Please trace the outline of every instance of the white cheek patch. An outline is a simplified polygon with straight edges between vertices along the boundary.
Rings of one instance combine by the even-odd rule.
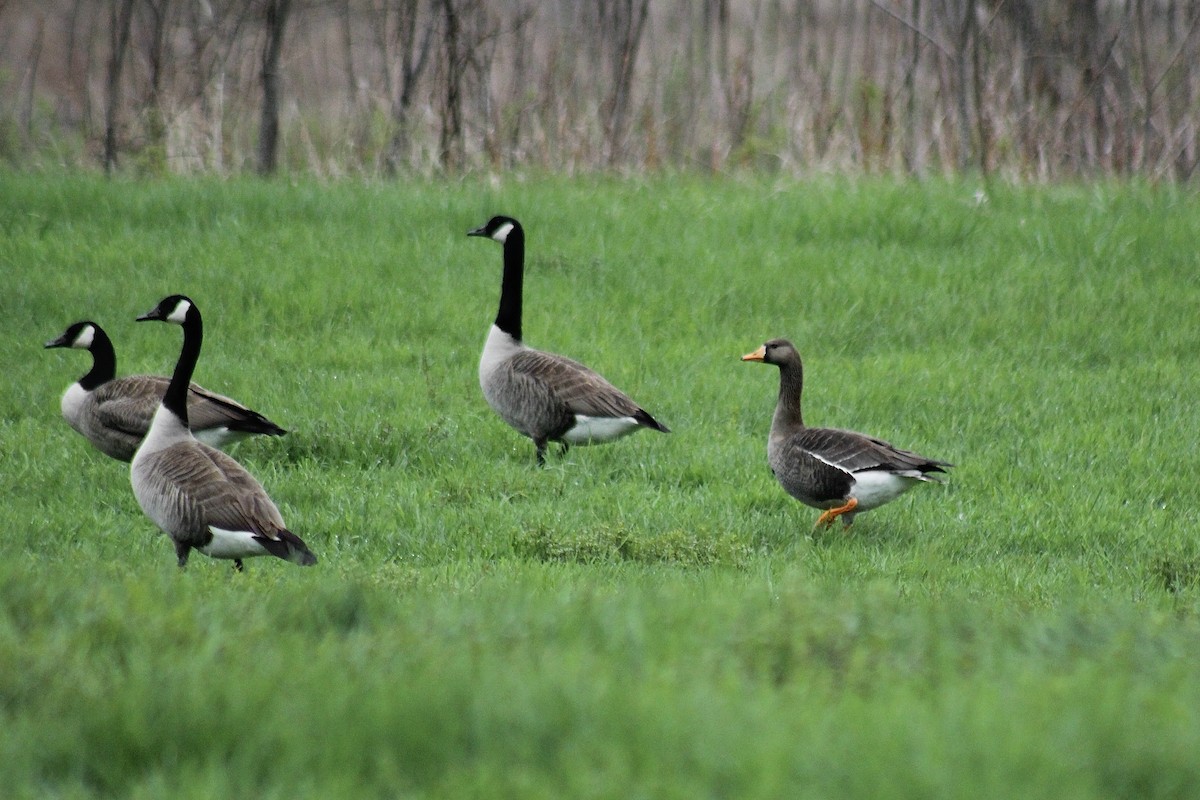
[[[71,348],[88,349],[92,346],[95,336],[95,328],[91,325],[86,325],[79,333],[71,343]]]
[[[514,226],[511,222],[505,222],[492,234],[491,238],[500,243],[504,243]]]
[[[173,323],[182,325],[186,318],[187,314],[191,307],[191,303],[184,301],[179,301],[176,305],[172,312],[167,316],[166,321]]]

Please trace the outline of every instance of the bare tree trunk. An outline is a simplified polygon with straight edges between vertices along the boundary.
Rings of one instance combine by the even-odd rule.
[[[86,85],[87,75],[79,72],[77,61],[80,18],[80,8],[83,4],[83,0],[71,0],[71,9],[60,19],[66,36],[66,42],[62,56],[62,73],[72,85],[81,86]],[[77,120],[82,113],[83,104],[76,95],[62,92],[57,103],[59,119]]]
[[[471,94],[474,102],[470,108],[471,116],[467,119],[475,119],[482,130],[482,143],[484,152],[490,164],[497,168],[502,166],[502,141],[500,137],[501,125],[498,113],[495,108],[490,87],[498,40],[498,30],[491,25],[483,3],[472,3],[467,6],[464,29],[467,33],[463,46],[465,56],[464,67],[470,69],[474,77],[471,83],[475,89]],[[520,19],[519,7],[515,3],[507,6],[511,18]]]
[[[963,5],[963,16],[960,22],[955,62],[957,79],[955,95],[956,99],[960,145],[961,150],[958,160],[959,168],[964,170],[970,167],[973,155],[970,113],[970,105],[968,97],[970,82],[969,71],[971,63],[968,50],[973,46],[973,36],[976,0],[967,0]]]
[[[1193,111],[1195,98],[1193,69],[1194,71],[1198,57],[1195,34],[1200,18],[1200,3],[1195,0],[1188,0],[1184,6],[1186,38],[1181,46],[1181,62],[1184,71],[1178,82],[1179,105],[1184,122],[1180,125],[1182,144],[1178,146],[1174,166],[1176,180],[1187,181],[1194,176],[1197,165],[1200,161],[1200,126]]]
[[[340,26],[341,42],[343,46],[345,75],[347,83],[347,95],[351,107],[356,107],[359,93],[359,89],[354,57],[354,45],[352,31],[352,15],[350,5],[350,0],[340,0],[337,9]]]
[[[644,0],[635,8],[635,0],[623,0],[613,4],[609,26],[615,37],[613,43],[613,84],[608,104],[609,110],[606,132],[607,161],[610,167],[616,165],[623,156],[626,121],[631,100],[632,79],[638,51],[648,14],[649,0]]]
[[[266,37],[262,59],[261,81],[263,95],[258,153],[258,173],[265,176],[274,174],[277,168],[279,125],[279,67],[285,31],[292,0],[267,0],[265,17]]]
[[[689,152],[707,139],[710,146],[704,162],[713,172],[720,168],[719,144],[715,135],[703,135],[697,129],[701,120],[715,112],[704,114],[705,97],[711,104],[711,96],[715,96],[716,89],[712,66],[720,56],[713,57],[714,20],[719,16],[715,4],[722,0],[706,0],[701,5],[698,30],[689,13],[688,20],[693,40],[689,49],[688,78],[689,82],[687,95],[690,100],[687,122],[682,129],[682,138]]]
[[[457,171],[465,158],[462,123],[462,86],[464,59],[460,51],[461,30],[459,13],[454,4],[454,0],[440,0],[445,24],[446,83],[442,111],[442,123],[439,140],[439,151],[442,168],[448,171]]]
[[[394,92],[390,93],[393,131],[384,163],[385,173],[394,177],[399,167],[409,156],[410,116],[417,85],[427,65],[437,23],[436,16],[430,11],[419,47],[417,43],[417,31],[422,5],[420,0],[401,0],[397,5],[397,21],[395,30],[396,56],[400,65]]]
[[[1133,9],[1139,54],[1141,61],[1141,75],[1143,83],[1143,113],[1141,137],[1141,146],[1138,151],[1136,169],[1142,170],[1148,162],[1153,134],[1154,95],[1157,85],[1154,80],[1151,54],[1146,31],[1146,10],[1144,0],[1135,0]],[[1131,158],[1130,169],[1135,168]]]
[[[95,35],[86,35],[85,39],[83,68],[80,72],[84,86],[91,82],[94,73],[98,71],[101,58],[98,54],[100,37]],[[93,92],[83,91],[81,95],[81,109],[82,129],[84,136],[90,139],[95,136],[97,115],[93,102]],[[83,3],[82,7],[87,18],[80,29],[89,33],[100,27],[100,18],[103,12],[93,3]]]
[[[905,122],[906,140],[903,158],[906,171],[911,175],[919,175],[923,170],[920,161],[918,137],[918,102],[916,84],[916,78],[920,65],[921,43],[920,29],[921,19],[921,0],[911,0],[911,14],[912,26],[910,44],[910,57],[903,84],[906,101]]]
[[[32,132],[34,100],[36,93],[38,67],[44,42],[45,24],[45,19],[44,15],[39,14],[37,20],[37,28],[28,58],[28,67],[26,73],[26,100],[21,113],[21,123],[27,139],[31,140],[33,136]]]
[[[162,83],[165,65],[165,34],[170,5],[170,0],[145,0],[145,5],[151,17],[151,25],[147,56],[149,72],[149,92],[146,100],[147,110],[147,139],[153,145],[165,148],[166,137],[166,126],[162,103]],[[160,154],[165,158],[165,150]]]
[[[520,9],[518,25],[509,32],[513,39],[512,85],[517,89],[517,95],[520,99],[510,124],[503,142],[505,153],[505,166],[512,167],[522,152],[527,138],[526,129],[532,105],[526,93],[521,91],[521,87],[532,85],[536,82],[531,64],[536,61],[534,47],[535,35],[527,35],[527,31],[532,27],[527,24],[535,16],[531,9]]]
[[[106,174],[111,174],[116,165],[117,153],[116,119],[120,100],[120,82],[129,38],[134,0],[113,0],[110,12],[110,34],[111,50],[107,74],[106,88],[105,130],[103,163]]]
[[[1021,81],[1018,87],[1023,96],[1023,112],[1019,115],[1015,135],[1020,144],[1019,151],[1024,158],[1036,164],[1043,164],[1047,150],[1056,148],[1054,139],[1064,133],[1054,124],[1065,101],[1058,77],[1067,55],[1059,49],[1051,32],[1047,32],[1039,23],[1033,0],[996,0],[996,10],[1010,27],[1021,48],[1020,61],[1017,66]]]
[[[827,36],[830,41],[829,49],[827,79],[828,90],[827,99],[828,106],[827,123],[825,127],[822,155],[827,154],[836,140],[837,129],[840,123],[848,132],[851,143],[856,141],[852,130],[855,124],[853,116],[854,100],[854,60],[857,38],[862,26],[859,0],[835,4],[838,13],[835,20],[828,27]]]
[[[984,70],[982,62],[983,56],[983,35],[979,25],[974,1],[970,8],[972,36],[972,86],[976,127],[977,164],[981,174],[986,177],[989,171],[990,137],[983,95]]]
[[[861,43],[873,43],[862,48],[857,66],[858,72],[855,82],[855,92],[856,118],[854,122],[855,141],[858,145],[862,168],[869,173],[880,168],[890,140],[889,99],[885,77],[880,75],[877,65],[880,61],[888,64],[892,61],[884,55],[885,41],[876,31],[875,19],[878,9],[874,4],[867,4],[860,18],[860,33],[854,38]]]
[[[728,79],[729,69],[729,0],[707,0],[704,4],[704,26],[707,36],[712,36],[716,54],[709,53],[705,60],[709,63],[710,82],[714,99],[719,99],[723,107],[718,106],[714,113],[728,118],[729,109],[728,104],[731,98]],[[728,152],[728,147],[720,148],[720,138],[714,129],[713,134],[713,150],[710,161],[713,171],[720,169]]]
[[[73,0],[66,27],[67,33],[67,40],[63,62],[68,79],[74,81],[78,79],[75,69],[75,59],[77,35],[80,23],[80,9],[84,0]]]
[[[827,61],[821,57],[821,29],[817,21],[816,11],[812,3],[798,0],[794,13],[796,37],[790,80],[792,84],[800,88],[797,99],[808,108],[807,136],[808,142],[794,141],[792,149],[794,157],[801,163],[817,159],[826,146],[830,127],[830,70],[821,67]]]
[[[753,104],[755,74],[753,56],[754,52],[755,32],[759,27],[758,21],[761,11],[761,0],[756,0],[753,10],[753,20],[747,27],[743,54],[735,59],[730,53],[731,22],[728,0],[720,0],[718,20],[720,79],[727,130],[729,138],[728,146],[731,153],[736,153],[743,145],[747,137]]]
[[[1083,67],[1081,91],[1091,99],[1091,117],[1081,125],[1079,130],[1080,156],[1093,173],[1100,165],[1107,138],[1103,100],[1103,84],[1102,77],[1104,65],[1101,58],[1100,31],[1098,0],[1079,0],[1071,4],[1071,17],[1077,59]]]

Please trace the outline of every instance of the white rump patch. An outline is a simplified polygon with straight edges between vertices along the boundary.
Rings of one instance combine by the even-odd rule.
[[[89,324],[82,328],[71,343],[69,347],[80,349],[88,349],[92,346],[95,336],[95,327]]]
[[[212,541],[207,545],[196,549],[200,552],[210,557],[220,559],[234,559],[269,555],[268,551],[255,539],[252,533],[245,531],[232,531],[210,526],[209,530],[213,535]]]
[[[515,226],[510,222],[505,222],[492,233],[491,238],[496,241],[503,244]]]
[[[859,501],[856,512],[865,511],[882,505],[896,498],[921,480],[919,472],[898,473],[882,470],[868,470],[854,473],[855,484],[849,494]]]
[[[199,441],[221,450],[226,446],[246,438],[249,434],[239,431],[233,431],[228,427],[223,425],[211,428],[191,430],[193,435]]]
[[[191,307],[191,303],[185,300],[178,301],[175,307],[167,317],[166,321],[181,325],[183,324],[186,318],[187,314]]]
[[[575,415],[576,424],[563,435],[562,440],[568,444],[581,445],[609,442],[629,434],[641,427],[633,417],[592,417],[585,415]]]

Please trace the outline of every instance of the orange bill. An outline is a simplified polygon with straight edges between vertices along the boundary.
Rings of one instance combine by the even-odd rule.
[[[765,359],[766,349],[765,344],[756,350],[741,357],[741,361],[762,361]]]

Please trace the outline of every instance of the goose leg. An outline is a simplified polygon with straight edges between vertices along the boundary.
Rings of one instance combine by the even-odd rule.
[[[844,505],[824,511],[820,516],[813,528],[830,527],[838,516],[845,514],[849,514],[849,520],[852,520],[854,510],[858,504],[857,498],[850,497]],[[844,520],[846,527],[849,527],[850,521]]]
[[[536,462],[538,467],[545,467],[545,455],[547,447],[547,439],[534,439],[536,450]]]
[[[233,560],[233,571],[240,573],[244,571],[244,565],[242,559],[238,558]]]
[[[181,542],[176,542],[175,547],[178,565],[181,569],[186,567],[190,551],[190,546]]]

